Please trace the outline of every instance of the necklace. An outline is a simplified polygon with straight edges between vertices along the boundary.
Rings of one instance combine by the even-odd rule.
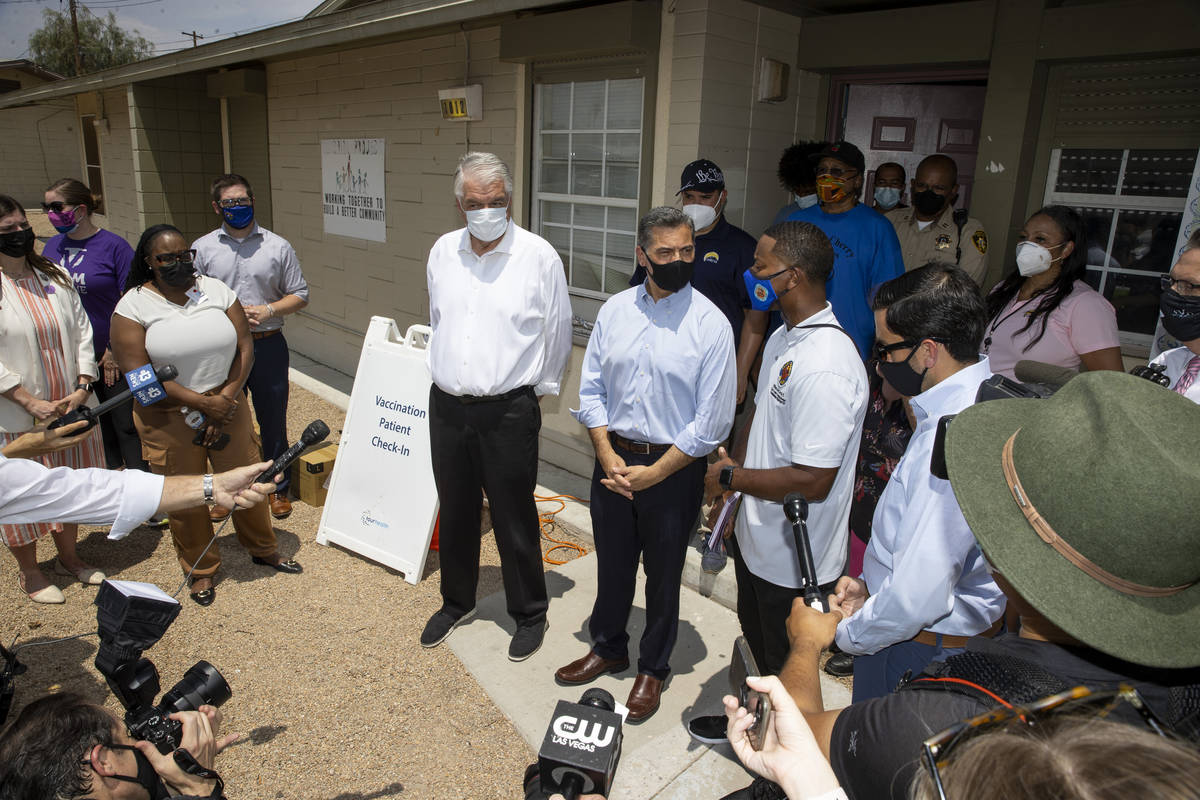
[[[982,344],[984,354],[988,354],[992,340],[992,336],[998,327],[1005,321],[1018,313],[1027,305],[1041,293],[1036,293],[1025,301],[1020,301],[1016,307],[1009,313],[1000,317],[989,327],[987,335]],[[1032,312],[1026,311],[1027,316]]]

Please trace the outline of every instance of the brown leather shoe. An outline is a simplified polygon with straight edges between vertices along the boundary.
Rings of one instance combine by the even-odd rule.
[[[576,685],[588,683],[603,674],[621,672],[629,667],[629,661],[627,657],[623,659],[606,659],[598,655],[593,649],[587,655],[557,670],[555,674],[555,680],[561,685]]]
[[[658,710],[664,681],[647,674],[639,673],[627,699],[626,704],[629,710],[627,722],[638,723],[647,719]]]
[[[214,505],[209,509],[210,520],[215,523],[224,521],[232,513],[232,509],[219,505]]]
[[[274,519],[283,519],[289,516],[292,512],[292,504],[285,494],[276,492],[271,494],[269,500],[271,514]]]

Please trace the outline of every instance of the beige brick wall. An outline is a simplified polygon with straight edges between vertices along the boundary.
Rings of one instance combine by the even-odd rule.
[[[15,197],[25,208],[37,208],[44,198],[43,194],[45,187],[61,177],[81,177],[81,148],[73,100],[50,101],[32,106],[0,110],[0,161],[3,165],[3,176],[0,180],[0,192]],[[45,82],[21,70],[0,70],[0,79],[21,81],[21,88],[30,88]]]
[[[142,230],[146,227],[140,214],[138,198],[136,193],[130,117],[131,90],[123,87],[104,91],[100,97],[100,107],[90,107],[85,110],[107,120],[107,126],[102,123],[96,128],[100,151],[106,215],[104,226],[126,239],[134,247]]]
[[[244,176],[255,190],[255,219],[265,227],[274,230],[268,142],[267,101],[262,95],[228,98],[228,112],[230,131],[231,171]],[[211,219],[215,226],[217,219],[214,214]],[[215,172],[210,178],[217,177]]]
[[[517,65],[499,62],[499,28],[470,31],[469,82],[484,86],[484,120],[469,124],[443,122],[436,90],[463,85],[466,66],[463,33],[443,34],[270,63],[267,68],[270,181],[275,230],[295,245],[311,290],[308,314],[288,321],[289,342],[298,350],[348,372],[355,371],[363,333],[372,314],[394,318],[401,329],[429,321],[424,260],[437,236],[462,224],[454,209],[451,178],[459,157],[466,150],[468,129],[471,148],[491,150],[510,162],[514,159],[517,92]],[[384,138],[386,161],[387,243],[378,243],[323,233],[320,141],[324,138]]]

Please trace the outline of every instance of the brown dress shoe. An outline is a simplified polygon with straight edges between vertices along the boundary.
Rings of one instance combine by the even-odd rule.
[[[554,676],[557,682],[564,685],[575,685],[588,683],[603,674],[621,672],[629,667],[629,661],[627,657],[622,659],[605,659],[597,654],[591,649],[587,655],[557,670]]]
[[[281,493],[276,492],[271,494],[269,500],[271,514],[274,519],[283,519],[289,516],[292,512],[292,504],[286,495]]]
[[[224,521],[232,513],[232,509],[219,505],[214,505],[209,510],[210,520],[215,523]]]
[[[627,699],[626,704],[629,710],[627,721],[631,723],[637,723],[646,720],[658,710],[664,681],[647,674],[639,673]]]

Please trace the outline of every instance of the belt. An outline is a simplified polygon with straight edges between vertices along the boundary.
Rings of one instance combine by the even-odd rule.
[[[532,386],[521,386],[501,394],[488,396],[458,395],[453,395],[443,392],[446,396],[463,404],[473,404],[508,400],[533,391]]]
[[[252,337],[255,339],[260,339],[272,336],[278,334],[282,332],[282,328],[273,329],[273,330],[258,332],[252,332]]]
[[[912,641],[930,646],[939,647],[938,639],[940,636],[940,647],[945,648],[960,648],[965,647],[967,642],[973,636],[965,636],[942,634],[938,634],[928,630],[924,630],[913,637]],[[1003,623],[1003,616],[986,630],[974,636],[990,638],[1000,631]]]
[[[663,453],[670,449],[671,444],[656,444],[630,440],[615,433],[609,432],[610,441],[617,446],[631,453],[635,454],[646,455]]]

